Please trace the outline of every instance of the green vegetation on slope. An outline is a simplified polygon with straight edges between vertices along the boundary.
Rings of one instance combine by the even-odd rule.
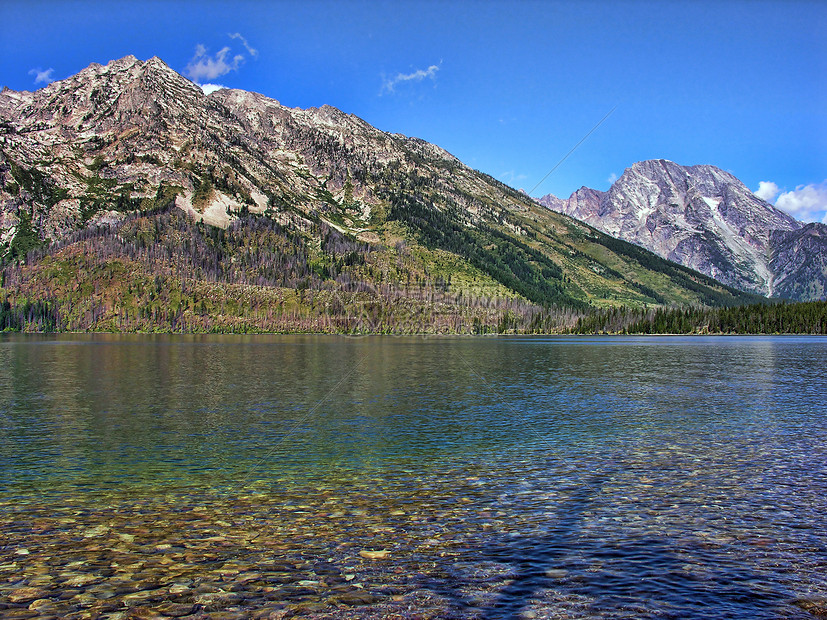
[[[417,239],[427,247],[443,249],[462,257],[475,267],[488,274],[499,283],[529,300],[544,306],[556,305],[582,308],[586,304],[565,293],[562,269],[547,256],[517,239],[483,223],[473,229],[463,226],[446,212],[433,209],[408,195],[397,195],[392,198],[389,218],[403,222],[416,233]]]
[[[450,257],[400,243],[396,248],[359,242],[323,225],[304,232],[284,228],[266,216],[245,215],[225,230],[195,223],[175,208],[131,216],[113,228],[102,227],[63,247],[54,248],[29,264],[10,264],[4,269],[2,292],[6,303],[0,327],[14,330],[237,332],[305,331],[343,333],[482,333],[520,329],[551,332],[573,322],[574,315],[549,311],[518,297],[473,295],[473,289],[456,287],[441,272],[452,271]],[[467,267],[456,270],[458,280],[490,291],[498,289],[482,273]]]

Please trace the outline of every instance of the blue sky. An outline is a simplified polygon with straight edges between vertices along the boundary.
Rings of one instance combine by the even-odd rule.
[[[156,54],[174,69],[196,81],[260,92],[294,108],[329,104],[359,116],[382,130],[417,136],[440,145],[471,166],[536,196],[553,193],[564,198],[582,185],[605,190],[632,162],[661,157],[683,164],[713,164],[733,173],[752,189],[805,220],[822,221],[827,208],[827,2],[482,2],[321,2],[61,2],[4,0],[0,5],[0,83],[16,90],[32,90],[74,74],[92,62],[103,63],[130,53],[144,60]],[[539,186],[540,179],[613,108],[614,112]]]

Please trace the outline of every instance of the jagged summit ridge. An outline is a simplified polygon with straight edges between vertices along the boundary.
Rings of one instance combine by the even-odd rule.
[[[366,178],[393,162],[397,173],[412,169],[425,160],[456,169],[464,178],[463,185],[488,191],[475,174],[442,149],[424,141],[379,131],[355,116],[326,105],[305,110],[284,107],[275,99],[242,90],[222,89],[207,95],[197,85],[174,71],[156,56],[143,62],[131,55],[102,65],[93,63],[77,74],[31,93],[8,91],[0,94],[3,157],[29,169],[52,160],[49,175],[55,187],[66,190],[68,202],[34,209],[32,216],[46,238],[54,239],[98,218],[115,218],[119,216],[101,200],[89,218],[83,204],[89,188],[89,166],[100,160],[99,178],[116,182],[117,187],[134,199],[154,196],[160,184],[182,188],[177,200],[181,208],[214,225],[225,226],[245,207],[261,213],[274,205],[301,202],[312,211],[324,213],[351,178],[352,194],[362,207],[356,219],[368,217],[377,200]],[[7,196],[2,206],[6,216],[0,227],[10,231],[22,202]],[[208,196],[193,207],[197,191],[208,175],[220,176]],[[222,170],[229,165],[233,173]]]
[[[712,165],[683,166],[664,159],[636,162],[604,193],[582,187],[566,201],[550,196],[539,199],[542,204],[583,221],[611,235],[642,246],[659,255],[707,274],[723,282],[745,290],[771,296],[793,294],[786,285],[797,277],[784,271],[784,265],[774,257],[776,245],[785,235],[799,230],[805,225],[755,195],[733,175]],[[820,285],[810,290],[821,290]]]

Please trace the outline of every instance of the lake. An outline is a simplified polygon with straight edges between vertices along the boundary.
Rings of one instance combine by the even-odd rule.
[[[827,611],[827,339],[800,337],[566,337],[427,338],[287,336],[7,335],[0,342],[0,616],[6,618],[690,618],[813,618]]]

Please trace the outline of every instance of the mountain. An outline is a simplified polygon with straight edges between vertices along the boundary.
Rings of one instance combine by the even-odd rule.
[[[467,166],[441,148],[419,139],[380,131],[359,118],[328,106],[304,110],[286,107],[263,95],[225,88],[207,95],[156,57],[143,62],[131,56],[102,65],[93,64],[76,75],[32,93],[3,90],[0,96],[0,251],[5,257],[2,294],[8,298],[0,316],[8,328],[107,329],[378,331],[462,331],[496,329],[556,330],[590,307],[692,304],[738,305],[754,298],[538,205],[527,196]]]
[[[666,160],[652,160],[635,163],[605,193],[583,187],[565,201],[550,195],[540,199],[540,203],[554,210],[571,216],[615,237],[634,243],[654,252],[660,256],[697,270],[731,286],[758,294],[800,300],[823,299],[827,283],[827,227],[820,224],[806,226],[759,198],[734,176],[711,165],[682,166]]]

